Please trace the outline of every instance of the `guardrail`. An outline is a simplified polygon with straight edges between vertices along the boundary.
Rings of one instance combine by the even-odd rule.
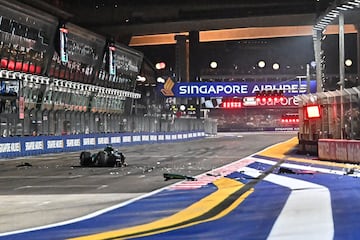
[[[319,139],[318,142],[318,153],[319,159],[324,160],[332,160],[341,162],[356,163],[360,163],[360,141],[358,140],[349,140],[329,139]]]
[[[113,145],[115,147],[128,146],[130,145],[172,142],[187,141],[205,137],[205,132],[195,131],[193,132],[183,132],[161,133],[135,133],[101,134],[86,134],[76,135],[54,136],[14,137],[4,138],[0,138],[0,158],[9,158],[23,156],[27,156],[51,153],[81,151],[81,150],[102,148],[109,144]]]

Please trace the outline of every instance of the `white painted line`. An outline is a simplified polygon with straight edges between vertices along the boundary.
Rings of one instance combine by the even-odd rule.
[[[99,189],[107,187],[109,185],[71,185],[65,184],[67,185],[30,185],[18,187],[13,190],[17,190],[28,189],[35,188],[95,188]]]
[[[263,179],[275,184],[286,187],[292,190],[282,210],[273,226],[268,238],[269,239],[317,239],[333,239],[334,231],[334,227],[331,203],[331,198],[329,190],[324,186],[305,181],[284,176],[280,176],[275,174],[269,174]],[[259,170],[246,167],[239,169],[244,172],[244,174],[254,177],[258,177],[261,173]]]
[[[319,172],[323,173],[341,175],[345,175],[345,171],[329,169],[327,168],[315,167],[298,164],[290,163],[282,163],[281,166],[282,167],[297,169],[303,170],[307,170]],[[263,159],[251,157],[257,162],[258,162],[270,165],[274,165],[278,163],[277,161],[274,161]],[[360,173],[358,172],[353,173],[355,174],[347,174],[350,176],[356,177],[360,177]]]
[[[169,189],[169,185],[160,189],[144,194],[140,196],[118,204],[112,206],[104,209],[102,209],[93,213],[85,215],[85,216],[72,219],[52,224],[45,225],[37,227],[29,228],[18,230],[8,232],[0,233],[0,237],[27,232],[40,230],[55,227],[62,226],[93,218],[105,213],[122,207],[130,204],[139,200],[156,194],[166,189]]]
[[[179,185],[181,186],[176,186],[171,188],[170,190],[191,190],[198,189],[201,187],[197,186],[187,186]]]
[[[2,233],[0,233],[0,237],[32,231],[35,231],[55,227],[66,225],[96,217],[107,212],[117,209],[130,204],[137,201],[156,194],[164,190],[171,190],[171,188],[180,183],[174,183],[174,184],[158,189],[140,196],[121,203],[95,212],[78,218],[70,219],[70,220],[42,226],[38,227],[30,228]],[[251,156],[256,155],[265,150],[269,149],[274,146],[279,145],[283,143],[279,143],[274,145],[273,145],[266,148],[245,158],[240,159],[224,166],[202,174],[201,174],[195,178],[208,174],[206,173],[211,173],[215,174],[217,173],[221,174],[223,169],[225,169],[228,167],[236,165],[238,167],[242,167],[237,164],[245,166],[255,161],[251,159]],[[151,157],[166,158],[169,156],[148,156]]]
[[[186,153],[183,154],[174,155],[161,155],[155,156],[157,155],[150,155],[145,157],[150,158],[160,158],[159,161],[160,163],[158,164],[161,164],[161,161],[165,160],[170,157],[189,157],[196,158],[213,159],[217,159],[220,157],[216,155],[210,155],[205,157],[205,158],[202,156],[196,156]],[[127,158],[136,158],[144,155],[137,154],[139,155],[126,155]],[[222,159],[234,159],[234,157],[232,156],[221,156]]]
[[[70,179],[83,177],[83,175],[74,175],[70,176],[66,175],[46,176],[41,175],[41,176],[34,175],[32,176],[0,176],[0,179],[60,179],[64,178],[65,179]]]

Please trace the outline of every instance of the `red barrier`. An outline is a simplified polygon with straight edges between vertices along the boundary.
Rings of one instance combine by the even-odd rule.
[[[360,163],[360,141],[356,140],[351,140],[329,139],[319,139],[318,144],[318,153],[319,159],[324,160],[331,160],[343,162]]]
[[[325,160],[336,160],[335,158],[336,154],[335,147],[335,143],[333,140],[327,139],[320,139],[318,142],[318,154],[320,159]]]
[[[340,161],[344,161],[343,160],[347,161],[347,146],[348,142],[346,141],[336,141],[335,144],[336,160]]]
[[[360,141],[353,140],[348,142],[347,151],[348,159],[347,159],[349,162],[358,163],[360,162]]]

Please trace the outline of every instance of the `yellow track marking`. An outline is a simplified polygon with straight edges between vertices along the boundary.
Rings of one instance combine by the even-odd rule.
[[[293,161],[306,163],[313,164],[317,164],[327,166],[346,168],[349,168],[349,164],[333,162],[328,161],[324,160],[319,160],[309,159],[301,158],[293,157],[289,155],[287,155],[288,152],[297,147],[298,143],[298,141],[297,137],[295,137],[282,143],[276,145],[265,150],[260,152],[258,155],[263,156],[274,158],[277,158],[283,160]],[[356,168],[360,169],[360,166],[356,165],[351,165],[351,168]]]
[[[140,237],[147,236],[164,232],[178,229],[188,227],[202,223],[213,221],[219,219],[223,217],[229,213],[233,210],[244,200],[255,190],[251,189],[250,190],[246,192],[232,204],[217,215],[211,218],[205,220],[199,221],[195,221],[191,223],[182,225],[181,227],[177,227],[167,228],[166,230],[162,230],[156,231],[146,234],[139,235],[133,236],[136,237]],[[126,239],[130,239],[129,237]]]
[[[128,239],[132,238],[152,235],[187,227],[206,222],[213,221],[225,216],[238,206],[245,199],[253,192],[253,189],[248,190],[226,208],[212,217],[201,220],[190,221],[203,215],[210,211],[217,206],[229,196],[242,188],[244,184],[229,178],[222,178],[212,182],[217,186],[218,190],[186,208],[172,215],[149,223],[123,229],[105,232],[71,239],[72,240],[114,239],[120,239],[124,238]],[[267,157],[276,158],[280,160],[294,161],[312,164],[348,168],[349,164],[293,157],[287,153],[297,147],[298,140],[296,137],[289,139],[289,140],[266,149],[258,153],[258,155]],[[352,167],[360,168],[360,166],[355,165]]]
[[[71,239],[74,240],[113,239],[127,238],[151,235],[172,230],[186,227],[204,222],[216,220],[224,216],[230,212],[244,200],[249,194],[253,192],[253,188],[243,194],[229,206],[216,215],[210,218],[199,221],[196,221],[180,225],[184,222],[200,216],[208,212],[218,205],[232,194],[240,190],[245,185],[233,179],[225,178],[221,178],[213,182],[218,187],[217,191],[205,197],[199,201],[191,205],[187,208],[171,216],[160,219],[153,222],[123,229],[111,231],[75,238]],[[179,226],[173,226],[179,224]]]
[[[264,150],[259,153],[259,155],[276,158],[278,158],[282,159],[286,157],[286,153],[297,146],[298,142],[296,137],[295,137],[286,141],[271,147]]]

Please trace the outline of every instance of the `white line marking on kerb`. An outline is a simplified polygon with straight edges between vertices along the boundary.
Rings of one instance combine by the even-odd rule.
[[[326,187],[314,183],[274,174],[269,174],[263,179],[275,184],[286,187],[292,190],[282,210],[274,224],[270,233],[267,239],[308,239],[333,239],[334,227],[332,212],[330,191]],[[238,170],[243,172],[245,174],[254,177],[258,177],[262,172],[252,168],[244,167]]]

